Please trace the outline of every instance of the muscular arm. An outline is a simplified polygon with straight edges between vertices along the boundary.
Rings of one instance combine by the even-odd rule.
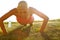
[[[13,9],[7,13],[0,18],[0,26],[3,32],[3,34],[5,34],[6,36],[7,32],[4,26],[3,21],[12,15],[14,15],[15,12],[16,14],[16,9]]]
[[[43,32],[45,28],[49,18],[44,14],[41,12],[31,7],[32,8],[30,8],[33,13],[44,19],[43,23],[41,27],[40,32]]]
[[[11,10],[0,18],[0,20],[4,21],[6,19],[12,15],[14,15],[16,13],[16,9],[13,9]]]

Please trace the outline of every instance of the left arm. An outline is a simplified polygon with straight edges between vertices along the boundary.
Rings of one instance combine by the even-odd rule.
[[[35,14],[44,19],[43,23],[41,27],[40,32],[43,32],[45,28],[49,18],[44,14],[41,12],[31,7],[30,10],[31,8],[31,12]]]

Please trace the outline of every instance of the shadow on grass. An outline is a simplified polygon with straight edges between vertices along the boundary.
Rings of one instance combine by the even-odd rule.
[[[20,28],[18,28],[12,31],[6,35],[4,35],[0,36],[0,40],[22,40],[27,37],[29,36],[29,31],[30,33],[31,26],[26,27],[28,28],[22,29],[24,26],[20,26]]]

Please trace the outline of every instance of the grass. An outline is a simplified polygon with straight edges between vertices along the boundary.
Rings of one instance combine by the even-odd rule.
[[[28,37],[23,40],[60,40],[60,21],[59,20],[55,20],[53,21],[49,21],[47,25],[44,33],[40,33],[39,31],[41,27],[40,27],[42,24],[41,20],[40,23],[39,21],[35,21],[33,24],[33,26],[32,26]],[[1,40],[17,40],[18,36],[21,36],[19,35],[17,36],[13,33],[15,29],[16,31],[17,28],[21,28],[19,27],[23,25],[20,25],[20,24],[16,22],[12,22],[12,27],[9,28],[7,24],[9,23],[7,22],[4,23],[6,29],[8,33],[8,35],[3,36],[5,35],[1,35],[2,34],[2,30],[0,28],[0,36],[1,34],[0,39]]]

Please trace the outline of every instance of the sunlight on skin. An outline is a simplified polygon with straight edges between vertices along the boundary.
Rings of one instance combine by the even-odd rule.
[[[42,18],[43,20],[44,18],[43,23],[41,27],[40,32],[44,32],[44,30],[48,21],[49,18],[44,14],[43,13],[39,11],[34,8],[31,7],[27,8],[27,3],[24,1],[20,1],[17,8],[15,8],[11,10],[0,18],[0,25],[3,32],[3,33],[7,34],[7,33],[4,27],[5,27],[3,23],[3,21],[12,15],[15,15],[16,17],[17,22],[23,25],[30,24],[32,24],[34,20],[33,16],[31,15],[35,14]],[[19,37],[18,39],[20,39]]]

